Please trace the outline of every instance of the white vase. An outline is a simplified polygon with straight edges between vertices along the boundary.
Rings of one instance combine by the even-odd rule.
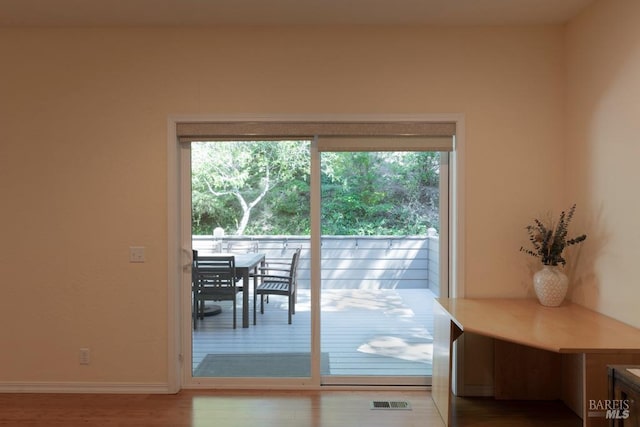
[[[536,295],[540,303],[545,306],[554,307],[560,306],[564,300],[568,289],[568,277],[562,272],[558,266],[544,265],[542,269],[536,272],[533,277],[533,284]]]

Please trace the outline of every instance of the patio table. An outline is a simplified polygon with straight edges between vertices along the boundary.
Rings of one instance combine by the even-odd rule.
[[[229,256],[231,255],[235,257],[235,266],[237,274],[242,277],[242,295],[243,304],[242,302],[242,324],[243,328],[249,328],[249,280],[251,272],[256,272],[258,265],[265,263],[265,253],[244,253],[240,254],[220,253],[215,253],[203,251],[199,251],[200,255],[209,257],[222,256]],[[256,276],[253,281],[257,281]]]

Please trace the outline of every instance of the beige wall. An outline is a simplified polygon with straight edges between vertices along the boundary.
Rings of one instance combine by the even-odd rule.
[[[299,28],[277,29],[252,28],[202,29],[54,29],[0,30],[0,116],[1,120],[0,165],[2,244],[0,250],[2,293],[0,300],[0,383],[164,384],[167,380],[167,119],[174,114],[294,113],[305,114],[463,113],[466,119],[465,200],[466,296],[526,296],[530,279],[524,256],[517,249],[527,241],[523,227],[535,213],[563,205],[565,62],[562,26],[514,28]],[[129,264],[128,248],[134,244],[147,247],[147,263]],[[78,365],[78,348],[91,347],[93,361],[89,367]],[[611,261],[602,272],[629,279],[631,271],[619,272]],[[606,309],[625,298],[611,294]],[[592,169],[588,159],[583,160],[583,175]],[[620,290],[632,283],[605,284]],[[621,170],[621,185],[630,180]],[[620,196],[601,194],[599,200]],[[633,250],[630,242],[619,249]],[[595,138],[591,144],[603,151]]]
[[[578,202],[582,211],[580,223],[589,234],[579,258],[572,298],[576,301],[640,328],[640,315],[638,311],[640,292],[637,266],[640,253],[640,200],[638,196],[640,147],[640,28],[638,20],[640,16],[640,2],[633,0],[600,0],[569,25],[567,33],[568,131],[565,175],[566,183],[566,199]]]

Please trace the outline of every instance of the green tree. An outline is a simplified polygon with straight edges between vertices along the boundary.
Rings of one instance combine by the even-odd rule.
[[[439,154],[431,152],[364,152],[346,153],[323,153],[322,200],[323,233],[339,235],[389,235],[424,234],[429,227],[438,228],[438,210]]]
[[[214,227],[222,227],[230,234],[274,235],[304,235],[310,233],[310,157],[308,141],[231,141],[192,144],[192,156],[193,234],[211,234]],[[427,152],[324,152],[321,156],[322,233],[333,235],[406,235],[425,234],[429,227],[439,228],[439,153]]]
[[[221,141],[221,142],[192,143],[192,201],[194,233],[210,234],[213,227],[219,226],[238,235],[245,234],[248,228],[254,212],[274,190],[283,191],[284,186],[308,177],[309,165],[309,143],[297,141]],[[252,234],[268,234],[268,229],[260,230],[252,226]],[[256,223],[268,228],[268,222],[258,220]],[[268,213],[268,209],[262,207],[262,212]]]

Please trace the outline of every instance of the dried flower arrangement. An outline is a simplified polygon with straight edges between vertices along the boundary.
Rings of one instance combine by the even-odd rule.
[[[569,246],[583,242],[587,238],[586,234],[580,235],[571,239],[567,239],[568,227],[575,210],[576,206],[574,203],[568,212],[562,211],[556,225],[551,221],[546,224],[538,219],[534,219],[534,224],[526,227],[529,237],[529,239],[533,246],[533,250],[521,247],[520,251],[541,259],[542,264],[547,265],[556,266],[560,264],[565,265],[566,261],[563,255],[564,249]]]

